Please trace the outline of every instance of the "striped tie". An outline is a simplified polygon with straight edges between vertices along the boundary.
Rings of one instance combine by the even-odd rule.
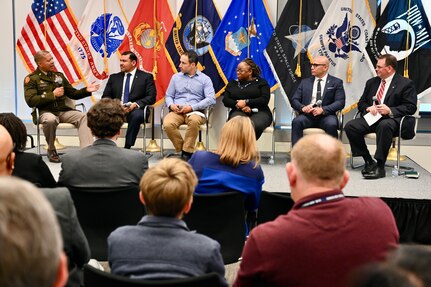
[[[385,88],[386,81],[382,79],[381,83],[380,88],[377,94],[377,99],[380,105],[381,103],[382,105],[382,100]]]

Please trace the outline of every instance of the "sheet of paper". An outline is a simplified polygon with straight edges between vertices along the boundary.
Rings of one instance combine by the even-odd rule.
[[[370,126],[377,122],[382,116],[382,115],[378,113],[375,115],[370,114],[372,113],[368,113],[363,116],[364,120],[365,119],[369,126]]]

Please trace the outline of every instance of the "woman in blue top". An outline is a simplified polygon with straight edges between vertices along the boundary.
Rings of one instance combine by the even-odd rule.
[[[259,164],[260,156],[257,147],[255,133],[253,125],[249,117],[238,116],[233,118],[226,122],[222,130],[218,148],[215,152],[201,151],[195,152],[189,161],[197,175],[199,181],[194,193],[219,193],[231,191],[237,191],[245,194],[245,206],[247,210],[253,210],[257,208],[259,203],[264,177],[263,172]]]

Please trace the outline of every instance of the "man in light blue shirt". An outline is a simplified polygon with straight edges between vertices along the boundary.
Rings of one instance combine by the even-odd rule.
[[[205,123],[207,120],[203,111],[210,106],[215,104],[215,93],[211,79],[206,75],[197,69],[198,57],[195,51],[187,51],[180,57],[180,66],[181,72],[174,75],[171,80],[165,96],[166,105],[170,110],[169,114],[165,117],[163,123],[166,133],[173,144],[177,153],[182,152],[181,156],[184,160],[188,160],[194,152],[194,148],[200,125]],[[181,124],[187,124],[187,129],[183,139],[178,129]]]

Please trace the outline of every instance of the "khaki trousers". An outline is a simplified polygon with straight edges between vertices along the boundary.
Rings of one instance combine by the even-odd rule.
[[[193,153],[200,126],[206,122],[206,120],[204,117],[194,114],[189,116],[182,114],[177,114],[173,112],[169,112],[165,117],[163,121],[163,125],[167,135],[173,144],[175,148],[176,152],[185,151],[191,153]],[[183,139],[179,130],[179,126],[183,124],[187,124],[187,128]]]

